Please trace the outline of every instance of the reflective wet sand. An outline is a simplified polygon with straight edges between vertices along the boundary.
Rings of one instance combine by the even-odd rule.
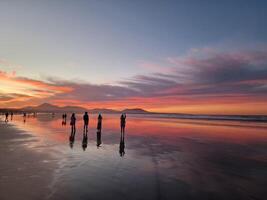
[[[21,199],[16,193],[20,195],[29,192],[35,192],[26,187],[24,191],[17,191],[18,185],[23,188],[21,183],[32,181],[30,177],[35,176],[48,179],[40,182],[35,187],[43,187],[42,194],[39,199],[153,199],[266,199],[266,194],[265,190],[267,183],[267,124],[252,122],[211,121],[199,120],[187,120],[156,118],[150,118],[140,115],[127,115],[126,132],[124,138],[120,134],[119,115],[103,114],[103,126],[101,136],[96,134],[97,115],[90,115],[88,138],[84,140],[83,123],[79,114],[75,134],[72,138],[68,115],[67,125],[62,125],[61,115],[52,116],[39,114],[37,118],[29,117],[24,121],[22,116],[14,116],[13,122],[9,122],[29,136],[15,139],[22,141],[18,146],[34,153],[34,160],[40,164],[33,165],[33,169],[29,169],[29,162],[27,168],[29,174],[23,174],[24,178],[17,182],[12,179],[3,179],[4,174],[13,169],[1,168],[1,187],[13,185],[13,198]],[[23,157],[12,162],[15,162],[7,168],[25,167]],[[13,170],[12,176],[20,178],[21,173],[17,170]],[[2,197],[6,197],[4,189],[0,189]],[[47,173],[44,173],[44,166],[48,166]],[[31,195],[26,199],[30,199],[37,196]],[[15,153],[9,152],[10,158]],[[5,148],[5,144],[1,144],[1,148]]]

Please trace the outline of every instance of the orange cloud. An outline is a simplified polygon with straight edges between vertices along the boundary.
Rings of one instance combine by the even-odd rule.
[[[18,102],[30,100],[34,98],[45,98],[50,97],[56,94],[67,92],[71,92],[72,88],[65,86],[61,86],[37,80],[29,79],[28,78],[16,77],[16,73],[14,72],[9,73],[1,71],[0,72],[0,79],[1,83],[0,94],[2,97],[0,104],[1,105],[5,106],[14,104],[14,102]]]
[[[203,51],[195,50],[190,55],[176,58],[169,58],[165,66],[172,66],[170,71],[145,75],[139,75],[117,82],[116,85],[100,84],[100,85],[83,82],[74,82],[63,80],[51,79],[44,81],[37,80],[21,77],[17,77],[15,73],[10,73],[0,72],[1,87],[0,92],[0,105],[9,106],[27,104],[35,104],[48,102],[63,106],[68,105],[82,106],[88,108],[110,108],[115,109],[134,108],[138,107],[157,112],[199,113],[214,114],[267,114],[267,108],[266,104],[267,96],[267,51],[253,51],[234,53],[224,53],[208,50]],[[149,65],[142,66],[156,69],[159,72],[162,68],[158,65]],[[19,96],[27,94],[25,97]]]

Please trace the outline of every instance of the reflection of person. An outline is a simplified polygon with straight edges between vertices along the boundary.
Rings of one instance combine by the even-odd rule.
[[[85,151],[87,147],[88,141],[87,132],[84,132],[83,136],[82,145],[83,150]]]
[[[84,123],[84,131],[87,132],[88,132],[89,116],[87,112],[86,111],[83,117]]]
[[[122,114],[120,118],[121,129],[121,133],[124,133],[125,132],[126,120],[126,114]]]
[[[97,147],[101,147],[100,146],[102,142],[101,139],[101,131],[97,131]]]
[[[8,122],[8,118],[9,114],[7,111],[5,114],[5,122]]]
[[[73,113],[71,117],[70,126],[71,124],[71,130],[72,132],[76,132],[76,120],[75,113]]]
[[[73,148],[73,146],[75,139],[75,132],[76,134],[75,130],[72,130],[71,133],[70,138],[69,136],[70,147]]]
[[[101,132],[102,128],[102,116],[100,113],[98,117],[97,130]]]
[[[124,135],[124,131],[123,133],[121,132],[120,142],[119,151],[121,157],[124,156],[125,152],[125,148]]]

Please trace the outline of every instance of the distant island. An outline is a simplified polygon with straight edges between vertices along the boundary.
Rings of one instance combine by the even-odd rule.
[[[22,112],[31,113],[84,113],[85,111],[92,114],[98,113],[115,114],[125,113],[128,114],[142,114],[147,116],[151,116],[159,118],[167,118],[188,119],[209,120],[219,120],[242,121],[250,121],[267,122],[267,115],[217,115],[199,114],[195,114],[173,113],[165,113],[153,112],[147,111],[141,108],[134,108],[130,109],[118,110],[102,108],[87,109],[82,107],[76,106],[64,106],[62,107],[55,105],[47,103],[42,104],[37,106],[30,106],[16,109],[8,108],[0,108],[0,113],[10,112],[19,113],[24,113]]]

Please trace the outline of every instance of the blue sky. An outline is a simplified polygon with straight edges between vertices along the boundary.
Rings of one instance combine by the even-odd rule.
[[[17,0],[1,0],[0,5],[0,75],[6,78],[12,76],[16,77],[15,81],[28,80],[41,81],[47,84],[52,84],[48,88],[55,88],[54,85],[67,86],[74,89],[72,94],[68,93],[64,98],[70,99],[74,96],[80,96],[79,100],[85,102],[96,100],[101,101],[123,99],[126,107],[128,98],[163,98],[165,94],[169,94],[173,100],[173,105],[168,111],[183,103],[176,103],[175,99],[181,97],[192,100],[192,94],[195,100],[217,94],[219,87],[221,95],[228,96],[238,93],[237,99],[254,96],[259,100],[265,98],[267,66],[267,2],[258,0],[252,1],[241,0],[229,1],[177,1],[166,0],[158,1],[125,1],[115,0],[91,1],[49,0],[43,1]],[[21,91],[6,84],[0,91],[0,99],[12,99],[15,91]],[[81,95],[82,91],[94,91],[94,95]],[[15,103],[7,102],[2,105],[18,105]],[[256,103],[255,99],[250,99],[250,103]],[[249,85],[242,85],[235,87],[242,82]],[[53,94],[53,99],[60,96]],[[230,100],[225,97],[224,103]],[[119,95],[121,90],[126,93]],[[111,92],[109,86],[114,86]],[[200,83],[202,90],[197,87]],[[158,108],[156,104],[152,109]]]
[[[35,78],[56,75],[62,78],[79,79],[95,83],[109,82],[141,73],[148,73],[147,69],[140,67],[141,62],[154,62],[159,63],[167,57],[183,55],[192,48],[199,48],[208,47],[224,49],[254,46],[266,43],[267,36],[266,15],[266,3],[262,1],[200,1],[148,1],[43,1],[9,1],[1,1],[0,8],[1,31],[0,36],[0,52],[1,58],[24,67],[16,70],[18,74]]]

